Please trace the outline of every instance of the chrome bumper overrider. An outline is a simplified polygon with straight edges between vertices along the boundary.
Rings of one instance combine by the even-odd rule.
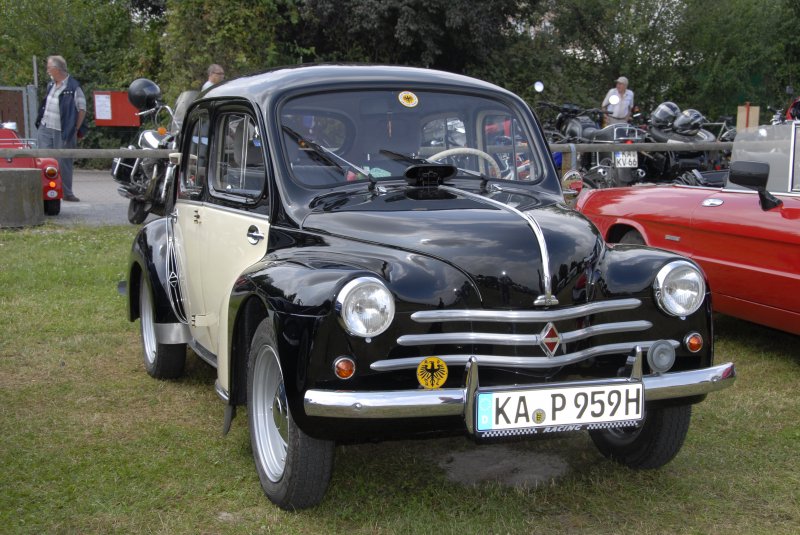
[[[434,389],[430,390],[356,391],[307,390],[304,399],[304,408],[307,415],[334,418],[403,418],[449,416],[463,416],[469,433],[474,433],[475,400],[478,389],[478,366],[476,358],[471,358],[466,364],[466,379],[464,388]],[[642,348],[638,348],[632,360],[632,377],[527,385],[514,385],[532,389],[539,387],[606,385],[639,381],[643,383],[646,401],[650,401],[702,395],[732,386],[736,376],[734,364],[730,362],[701,369],[642,376]]]

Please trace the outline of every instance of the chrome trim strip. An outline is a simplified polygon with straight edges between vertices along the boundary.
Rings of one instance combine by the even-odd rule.
[[[216,369],[218,367],[216,355],[198,343],[193,338],[189,343],[189,347],[194,351],[197,356]]]
[[[537,221],[530,215],[506,204],[488,197],[448,186],[440,186],[439,189],[453,193],[462,195],[481,202],[487,202],[496,207],[514,214],[527,221],[529,226],[536,236],[541,254],[542,260],[542,266],[543,282],[545,294],[536,298],[535,304],[540,304],[546,306],[558,305],[558,301],[552,294],[552,290],[549,252],[546,243],[543,231]]]
[[[496,367],[507,368],[543,369],[573,364],[592,357],[610,354],[624,354],[630,351],[633,345],[639,346],[644,351],[658,340],[632,342],[611,344],[592,347],[576,352],[555,357],[535,356],[514,356],[480,355],[464,354],[436,355],[449,366],[465,365],[471,358],[475,358],[478,364]],[[405,369],[415,369],[426,356],[381,360],[373,362],[369,367],[375,371],[393,371]],[[668,340],[675,349],[680,346],[679,342],[675,340]]]
[[[458,333],[443,333],[412,335],[402,335],[397,340],[398,345],[405,346],[413,346],[435,344],[462,344],[467,343],[505,345],[539,345],[541,341],[541,334],[483,333],[462,332]],[[561,333],[561,343],[569,343],[603,334],[627,332],[647,330],[652,327],[652,323],[645,320],[600,324],[569,332]]]
[[[229,394],[225,389],[223,389],[218,379],[215,382],[215,391],[216,393],[222,400],[223,401],[227,403],[230,399]]]
[[[553,322],[581,317],[588,315],[614,311],[629,310],[641,306],[641,300],[634,298],[614,300],[594,302],[567,308],[543,311],[537,310],[516,311],[494,310],[472,310],[468,309],[452,310],[435,310],[414,312],[411,316],[411,320],[421,323],[431,323],[449,321],[519,322]]]
[[[181,323],[154,323],[155,333],[155,337],[158,343],[163,344],[170,344],[168,345],[187,343],[191,341],[191,333],[188,325]]]
[[[471,363],[465,388],[428,390],[378,391],[355,392],[351,391],[307,390],[304,397],[304,409],[308,416],[367,419],[372,418],[405,418],[439,416],[466,416],[465,410],[472,405],[467,399],[475,394],[478,375],[477,363]],[[650,375],[642,377],[646,401],[650,401],[701,395],[727,388],[735,382],[736,374],[734,363],[727,363],[702,369],[661,374],[656,376]],[[607,380],[520,385],[519,388],[552,388],[599,384],[629,383],[629,378],[615,378]]]
[[[335,391],[327,390],[307,390],[304,399],[304,409],[308,416],[359,418],[393,418],[462,415],[465,406],[464,389],[439,389],[437,390],[413,390],[374,392]]]

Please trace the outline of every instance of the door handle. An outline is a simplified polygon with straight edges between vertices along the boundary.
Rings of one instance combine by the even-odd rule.
[[[265,237],[259,230],[255,225],[251,225],[248,229],[247,234],[247,239],[250,244],[255,245]]]

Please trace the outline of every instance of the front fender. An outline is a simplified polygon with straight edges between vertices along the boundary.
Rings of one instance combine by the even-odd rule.
[[[128,314],[130,322],[140,318],[139,299],[141,277],[144,273],[152,291],[152,298],[154,305],[155,323],[183,323],[176,314],[170,299],[169,271],[170,257],[168,218],[162,218],[153,221],[140,229],[133,242],[129,258],[128,283]]]

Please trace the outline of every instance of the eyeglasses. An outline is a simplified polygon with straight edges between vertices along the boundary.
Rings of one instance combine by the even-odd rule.
[[[226,74],[223,72],[213,72],[212,74],[216,75],[220,75],[224,76]]]

